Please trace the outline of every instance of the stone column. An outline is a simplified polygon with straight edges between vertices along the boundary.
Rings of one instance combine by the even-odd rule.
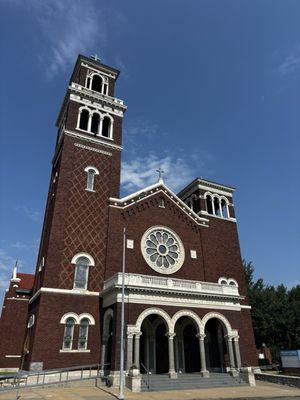
[[[177,378],[177,374],[175,370],[174,353],[174,341],[175,333],[167,333],[168,341],[169,359],[169,377],[172,379]]]
[[[132,367],[133,359],[133,334],[127,334],[127,351],[126,368],[127,372],[129,372],[131,365]]]
[[[204,340],[206,335],[204,334],[198,334],[197,337],[199,338],[200,356],[201,368],[201,372],[200,372],[203,377],[209,377],[209,372],[206,367],[206,360],[205,349],[205,345]]]
[[[235,364],[233,348],[232,341],[233,337],[229,335],[227,335],[228,347],[229,355],[230,367],[230,371],[233,376],[239,375],[238,374],[235,368]]]
[[[100,122],[99,123],[97,136],[100,136],[102,133],[103,119],[104,118],[100,117]]]
[[[102,340],[101,349],[101,353],[100,370],[100,374],[104,374],[106,357],[107,344],[108,338],[107,336],[104,336]]]
[[[140,370],[140,337],[142,334],[142,332],[139,332],[135,334],[134,346],[135,352],[134,358],[134,362],[138,370]]]
[[[241,360],[239,344],[239,336],[235,336],[237,337],[234,337],[233,342],[234,340],[234,348],[236,359],[237,366],[236,364],[236,366],[239,370],[241,367]]]

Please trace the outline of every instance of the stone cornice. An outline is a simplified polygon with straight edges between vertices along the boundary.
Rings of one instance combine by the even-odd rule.
[[[192,210],[175,194],[162,182],[160,181],[156,183],[138,191],[130,195],[120,199],[114,198],[110,198],[110,206],[113,207],[125,209],[152,196],[153,196],[160,192],[164,194],[174,203],[190,218],[198,225],[205,227],[208,227],[209,220],[198,215]]]

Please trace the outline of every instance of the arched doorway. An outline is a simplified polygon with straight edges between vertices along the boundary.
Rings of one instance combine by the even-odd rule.
[[[205,339],[206,359],[207,369],[212,372],[226,372],[226,367],[229,366],[229,361],[227,345],[225,338],[227,332],[226,328],[220,320],[216,318],[212,318],[207,321],[205,328]]]
[[[162,317],[154,314],[153,314],[146,317],[143,321],[141,327],[142,334],[140,340],[140,369],[142,373],[146,373],[148,371],[155,374],[162,374],[167,373],[169,369],[168,360],[168,340],[167,336],[168,328],[167,324]]]
[[[175,328],[175,334],[176,332],[175,341],[175,368],[177,372],[183,372],[188,373],[199,372],[201,368],[200,364],[200,360],[199,339],[197,338],[198,330],[197,325],[193,319],[189,317],[183,316],[176,321]]]

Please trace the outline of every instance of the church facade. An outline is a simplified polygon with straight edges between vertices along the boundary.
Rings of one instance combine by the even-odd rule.
[[[122,121],[127,106],[113,95],[119,71],[94,59],[79,55],[77,60],[57,120],[58,132],[35,276],[15,272],[5,297],[1,320],[0,367],[12,367],[33,370],[49,369],[80,365],[101,364],[104,372],[117,384],[120,370],[120,335],[122,288],[122,264],[125,259],[125,363],[127,374],[133,367],[143,373],[166,374],[175,379],[178,373],[198,372],[207,378],[214,371],[235,373],[243,366],[256,366],[257,360],[250,311],[248,303],[238,237],[233,198],[234,188],[200,178],[195,179],[176,195],[165,184],[162,177],[154,184],[123,198],[119,197],[122,142]]]

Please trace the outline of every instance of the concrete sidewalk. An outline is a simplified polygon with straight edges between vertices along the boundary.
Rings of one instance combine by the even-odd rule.
[[[134,393],[126,390],[125,395],[125,399],[132,400],[206,400],[218,399],[253,400],[280,399],[284,400],[293,399],[300,399],[300,389],[262,382],[257,382],[257,387],[236,387],[200,389],[173,391]],[[51,399],[60,400],[68,400],[72,399],[83,400],[114,400],[117,396],[119,390],[106,388],[84,387],[74,387],[70,388],[52,388],[24,389],[20,391],[20,400],[47,400]],[[16,399],[16,392],[12,391],[0,394],[0,400],[11,400]]]

